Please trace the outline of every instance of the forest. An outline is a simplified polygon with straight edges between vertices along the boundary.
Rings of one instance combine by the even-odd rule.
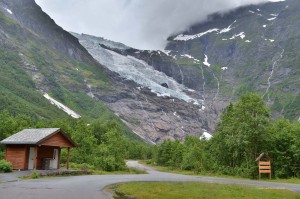
[[[0,111],[0,140],[1,140],[25,128],[32,128],[59,127],[71,137],[79,146],[71,151],[71,162],[78,165],[84,165],[105,171],[113,171],[125,169],[125,159],[140,159],[147,160],[156,165],[165,166],[172,169],[191,170],[197,173],[208,173],[221,174],[251,178],[257,178],[258,174],[257,163],[255,160],[262,152],[268,153],[271,158],[273,176],[280,178],[300,177],[300,123],[297,121],[292,121],[282,118],[273,118],[263,99],[257,93],[247,93],[240,96],[239,100],[235,103],[230,103],[221,116],[214,134],[210,140],[200,139],[197,137],[188,136],[183,140],[166,140],[162,143],[158,145],[148,145],[139,140],[130,138],[126,134],[127,129],[121,126],[118,121],[113,119],[107,120],[94,120],[91,124],[87,124],[83,119],[76,120],[72,118],[56,120],[35,119],[23,114],[13,114],[6,110]],[[4,147],[1,145],[0,160],[4,158]],[[66,156],[64,153],[62,157],[62,162],[65,161]]]
[[[226,109],[222,114],[213,137],[211,140],[203,140],[193,137],[187,137],[183,142],[167,140],[157,147],[156,162],[159,165],[188,170],[194,170],[196,173],[201,172],[206,172],[237,176],[252,178],[258,178],[258,166],[255,160],[262,152],[268,153],[271,158],[272,170],[273,177],[282,178],[299,177],[300,173],[300,124],[297,120],[292,122],[283,118],[272,119],[269,110],[264,101],[258,94],[252,93],[248,93],[240,96],[239,101],[235,103],[230,103]]]
[[[125,159],[146,159],[151,157],[152,146],[148,145],[137,139],[128,135],[127,133],[128,129],[123,127],[119,122],[113,119],[109,120],[94,120],[91,124],[87,124],[82,118],[78,120],[71,118],[50,121],[42,119],[31,119],[33,118],[23,114],[18,115],[14,115],[5,110],[0,113],[0,119],[1,123],[0,128],[0,140],[2,140],[9,136],[26,128],[60,128],[75,141],[77,147],[71,150],[71,160],[72,164],[79,168],[83,167],[106,171],[119,171],[125,169]],[[0,146],[0,160],[4,160],[4,146]],[[66,163],[66,151],[62,151],[62,163]],[[0,169],[1,167],[1,161],[0,163]]]

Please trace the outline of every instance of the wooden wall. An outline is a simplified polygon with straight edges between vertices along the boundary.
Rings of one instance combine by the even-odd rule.
[[[6,160],[12,163],[13,169],[19,169],[23,170],[28,168],[28,161],[25,160],[27,153],[26,154],[27,146],[25,145],[7,145],[6,148]],[[26,158],[28,159],[28,157]],[[27,165],[26,164],[27,161]]]
[[[6,145],[6,160],[12,163],[13,169],[27,170],[28,169],[29,149],[30,147],[34,147],[35,146],[23,145]],[[58,168],[60,168],[60,162],[61,150],[59,147],[43,146],[39,147],[38,145],[37,150],[37,159],[36,164],[37,162],[36,169],[38,169],[38,170],[42,169],[43,159],[46,158],[53,158],[54,149],[58,149]]]
[[[50,146],[65,147],[72,147],[72,144],[62,135],[63,134],[59,132],[41,143],[39,144],[42,145]]]
[[[59,159],[60,161],[60,148],[56,147],[44,146],[40,146],[42,147],[38,147],[37,158],[37,169],[42,169],[43,163],[43,159],[45,158],[49,158],[53,159],[54,151],[54,149],[58,149],[58,169],[60,164],[60,163]]]
[[[54,147],[50,147],[44,146],[42,147],[38,147],[37,158],[37,166],[36,164],[37,169],[42,169],[42,165],[44,157],[45,158],[50,158],[52,159],[53,157]]]

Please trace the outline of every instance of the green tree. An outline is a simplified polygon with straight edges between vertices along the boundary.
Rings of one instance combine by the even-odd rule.
[[[78,120],[71,134],[71,137],[77,145],[77,146],[72,152],[71,160],[74,162],[79,163],[87,163],[91,164],[93,161],[93,154],[95,149],[96,143],[96,139],[91,132],[84,120]]]
[[[177,168],[180,167],[181,161],[182,163],[183,151],[183,146],[178,140],[174,141],[169,140],[165,140],[161,145],[159,145],[157,153],[157,164],[164,166],[169,166],[173,168]]]
[[[196,137],[189,136],[185,138],[184,144],[183,159],[182,158],[181,168],[185,170],[193,170],[196,172],[194,173],[199,173],[206,165],[205,166],[206,161],[205,148],[206,140],[200,140],[200,139]]]
[[[255,158],[268,147],[267,145],[269,137],[267,129],[270,123],[269,111],[261,97],[253,93],[248,93],[241,96],[238,102],[234,104],[230,104],[222,115],[215,134],[211,141],[211,148],[210,146],[212,157],[215,162],[215,168],[220,168],[224,172],[230,174],[239,174],[247,176],[253,176],[256,172]]]
[[[271,126],[269,130],[272,134],[272,138],[269,149],[269,154],[272,159],[272,164],[273,170],[276,176],[282,178],[295,177],[299,177],[300,171],[300,145],[299,136],[300,126],[298,122],[292,123],[287,120],[281,119],[274,122]]]

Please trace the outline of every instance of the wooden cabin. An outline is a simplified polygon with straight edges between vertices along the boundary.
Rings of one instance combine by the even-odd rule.
[[[0,144],[6,145],[5,152],[5,157],[6,161],[11,162],[13,169],[24,170],[30,170],[34,169],[41,170],[56,169],[60,169],[61,148],[68,148],[67,169],[69,169],[70,152],[70,148],[77,146],[61,129],[57,128],[44,128],[42,129],[25,129],[1,141]]]

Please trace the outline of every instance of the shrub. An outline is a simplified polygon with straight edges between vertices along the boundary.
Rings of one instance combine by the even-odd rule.
[[[30,177],[33,179],[36,179],[40,177],[40,173],[39,175],[36,170],[33,170],[33,171]]]
[[[0,172],[11,172],[12,170],[12,164],[11,163],[4,160],[0,160]]]

